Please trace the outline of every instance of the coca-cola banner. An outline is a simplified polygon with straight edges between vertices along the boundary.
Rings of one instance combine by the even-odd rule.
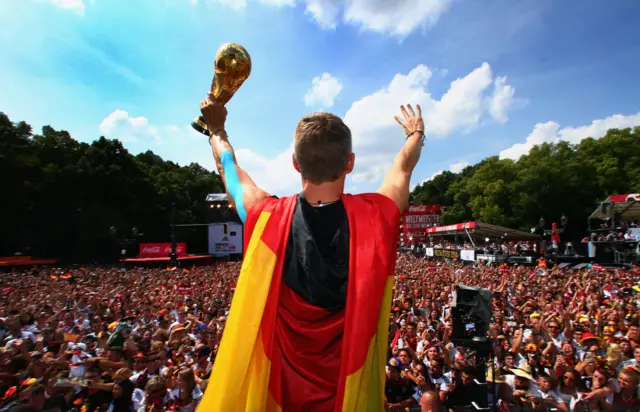
[[[142,243],[139,247],[139,257],[147,258],[152,257],[167,257],[171,254],[172,244],[170,243]],[[176,244],[176,252],[177,256],[182,256],[186,255],[186,243],[180,242]]]
[[[426,229],[439,224],[441,208],[440,205],[410,205],[402,218],[403,230],[405,234],[416,236],[424,235]]]

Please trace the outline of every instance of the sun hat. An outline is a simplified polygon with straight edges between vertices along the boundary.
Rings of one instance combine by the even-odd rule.
[[[531,368],[529,364],[525,363],[515,368],[510,369],[511,372],[516,376],[530,380],[534,379],[531,372]]]

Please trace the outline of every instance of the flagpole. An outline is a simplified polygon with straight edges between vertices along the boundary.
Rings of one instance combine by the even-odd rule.
[[[171,240],[172,244],[170,256],[170,264],[173,266],[177,266],[176,242],[175,227],[176,227],[175,222],[175,203],[172,203],[172,209],[171,232]]]

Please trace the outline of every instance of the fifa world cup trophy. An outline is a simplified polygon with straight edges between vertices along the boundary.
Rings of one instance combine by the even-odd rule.
[[[251,59],[245,48],[238,44],[234,43],[225,43],[217,51],[214,63],[214,67],[215,71],[211,87],[211,92],[215,98],[220,104],[225,105],[232,98],[235,93],[249,76],[251,72]],[[190,124],[194,129],[203,134],[209,136],[210,132],[201,115]]]

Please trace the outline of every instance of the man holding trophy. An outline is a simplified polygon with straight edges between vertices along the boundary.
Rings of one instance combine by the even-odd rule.
[[[408,203],[410,177],[419,159],[424,139],[424,127],[419,105],[416,113],[410,105],[401,108],[403,118],[395,117],[405,131],[406,141],[376,194],[344,194],[345,178],[353,169],[355,160],[350,131],[340,118],[328,113],[314,113],[302,119],[295,129],[293,166],[301,175],[302,190],[299,194],[279,199],[259,188],[237,162],[225,129],[227,111],[223,106],[248,76],[251,64],[248,54],[240,45],[223,45],[216,58],[216,73],[211,93],[201,104],[202,117],[194,122],[194,128],[208,135],[215,160],[229,197],[245,224],[245,255],[227,323],[208,387],[199,407],[203,411],[384,411],[385,366],[399,220]]]

